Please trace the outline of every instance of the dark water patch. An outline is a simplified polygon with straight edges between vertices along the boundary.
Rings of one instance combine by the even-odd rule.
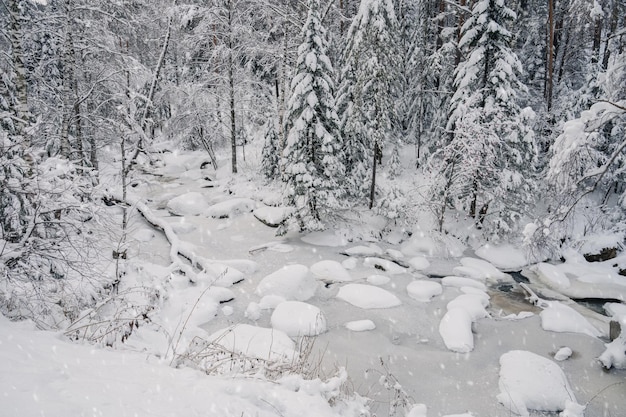
[[[441,279],[449,275],[432,274],[427,274],[428,279],[429,278],[436,279]]]
[[[528,283],[530,282],[528,278],[523,275],[522,271],[509,271],[511,272],[506,272],[518,283]]]
[[[604,308],[604,304],[609,303],[620,303],[623,301],[615,299],[593,298],[583,298],[581,299],[574,299],[577,303],[593,311],[605,316],[609,316]]]

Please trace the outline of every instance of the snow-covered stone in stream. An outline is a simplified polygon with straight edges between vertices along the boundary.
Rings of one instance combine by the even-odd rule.
[[[345,323],[345,327],[349,330],[356,332],[360,332],[373,330],[377,327],[373,321],[366,319],[362,320],[352,321]]]
[[[480,274],[477,278],[484,280],[486,279],[491,281],[506,280],[512,279],[506,274],[499,270],[492,264],[484,260],[475,258],[465,257],[460,260],[463,267],[476,271]],[[472,278],[476,278],[473,275]]]
[[[410,409],[406,415],[406,417],[427,417],[427,406],[424,404],[413,404]]]
[[[335,233],[331,231],[322,231],[320,232],[312,232],[308,234],[301,237],[301,240],[306,243],[317,246],[334,247],[345,246],[348,242],[346,238]]]
[[[225,218],[229,218],[241,214],[253,211],[257,204],[254,200],[247,198],[235,198],[212,205],[206,210],[206,214],[211,217],[220,219]]]
[[[433,234],[433,236],[429,236],[423,233],[415,234],[409,239],[402,243],[400,250],[407,256],[412,257],[423,255],[431,257],[457,257],[461,256],[466,247],[457,239],[448,235],[443,235]]]
[[[465,286],[463,286],[459,288],[461,292],[465,294],[469,294],[482,297],[483,298],[488,301],[491,298],[487,292],[484,292],[487,290],[478,289],[480,288]]]
[[[344,250],[343,253],[352,256],[370,257],[371,256],[380,256],[383,254],[383,250],[376,245],[372,244],[369,246],[357,246]]]
[[[222,308],[222,314],[225,316],[231,316],[234,312],[234,311],[233,307],[229,306],[225,306],[223,307]]]
[[[197,275],[197,278],[201,281],[205,281],[210,283],[213,285],[223,287],[229,287],[244,280],[245,278],[244,274],[235,268],[219,263],[205,264],[205,270]]]
[[[250,320],[257,321],[261,316],[261,312],[262,310],[259,304],[255,302],[250,302],[247,307],[245,311],[244,316]]]
[[[487,290],[485,284],[479,281],[470,278],[464,277],[450,276],[442,278],[441,282],[443,286],[455,287],[459,288],[464,287],[473,287],[485,291]]]
[[[524,251],[507,244],[495,246],[491,244],[486,244],[475,251],[476,255],[492,264],[496,267],[509,271],[519,270],[530,263]]]
[[[423,270],[429,267],[430,263],[425,257],[419,256],[411,258],[408,262],[410,266],[417,270]]]
[[[227,288],[215,286],[210,286],[205,294],[205,296],[213,300],[218,303],[223,303],[228,302],[234,300],[235,296],[234,292]]]
[[[168,201],[166,207],[168,211],[175,215],[184,216],[188,215],[193,216],[199,215],[206,212],[208,205],[207,201],[204,196],[204,195],[198,192],[188,192],[172,199]]]
[[[575,396],[564,373],[557,364],[548,359],[528,351],[514,350],[503,354],[500,358],[500,376],[499,383],[500,393],[497,397],[498,401],[503,404],[506,410],[525,417],[529,416],[529,410],[544,412],[557,412],[566,410],[570,412],[569,417],[582,417],[582,414],[571,414],[581,408],[577,407]]]
[[[439,326],[439,332],[447,348],[452,351],[460,353],[467,353],[472,351],[474,347],[474,343],[472,331],[472,319],[468,312],[463,308],[454,308],[447,311],[441,320]]]
[[[610,314],[613,320],[618,322],[620,326],[620,333],[618,337],[610,343],[605,344],[606,350],[602,353],[598,359],[607,370],[613,367],[617,369],[626,369],[626,305],[619,303],[605,303],[604,308],[607,313]]]
[[[404,255],[401,251],[394,249],[393,249],[390,248],[385,250],[385,254],[389,255],[391,258],[396,259],[400,259],[404,257]]]
[[[274,309],[278,305],[286,301],[284,297],[277,295],[270,294],[262,297],[259,303],[259,307],[263,310],[270,310]]]
[[[258,327],[246,324],[237,324],[237,325],[219,330],[210,335],[207,340],[210,342],[220,346],[226,351],[244,355],[253,358],[281,361],[291,361],[298,356],[295,345],[291,338],[282,330]]]
[[[173,230],[177,235],[181,235],[190,233],[193,231],[198,229],[198,226],[190,222],[186,221],[178,221],[170,224]],[[181,220],[185,220],[185,217],[182,217]]]
[[[593,337],[599,337],[603,334],[591,324],[587,319],[574,309],[558,301],[548,301],[548,306],[540,314],[540,316],[543,330],[558,332],[569,332],[586,334]]]
[[[486,278],[483,273],[479,270],[472,267],[464,266],[455,266],[452,272],[456,275],[469,278],[481,281],[485,282]]]
[[[341,265],[347,270],[351,270],[356,268],[357,264],[357,259],[355,258],[350,257],[341,262]]]
[[[461,294],[447,304],[447,310],[458,309],[462,309],[466,311],[473,322],[481,318],[483,318],[490,316],[484,308],[489,305],[488,297],[483,297],[479,295],[469,294]]]
[[[417,280],[408,284],[406,289],[409,296],[414,299],[421,302],[428,302],[434,297],[438,295],[442,294],[443,290],[442,285],[437,282],[429,280]]]
[[[313,297],[318,287],[318,283],[310,276],[308,267],[302,265],[297,264],[285,266],[262,279],[257,287],[256,292],[259,296],[274,295],[278,295],[288,300],[292,300],[305,301]]]
[[[144,228],[139,230],[133,234],[133,237],[136,241],[145,243],[151,241],[156,235],[155,231],[152,229]]]
[[[538,279],[551,288],[558,290],[561,289],[565,289],[569,288],[571,284],[569,279],[557,266],[543,262],[536,265],[531,268],[536,274]]]
[[[253,213],[254,217],[260,221],[268,226],[273,227],[278,227],[293,213],[294,209],[291,207],[278,207],[262,206],[254,209]]]
[[[352,281],[352,278],[348,272],[339,262],[331,260],[322,260],[312,265],[310,269],[315,278],[324,282],[341,282]]]
[[[366,281],[370,284],[380,286],[380,285],[384,285],[390,282],[392,280],[388,277],[383,275],[374,274],[376,275],[371,275],[366,278]]]
[[[401,301],[392,293],[381,288],[369,285],[359,284],[348,284],[339,289],[336,297],[349,303],[357,307],[365,309],[385,308],[389,308],[397,306],[401,304]]]
[[[287,301],[276,306],[271,318],[272,328],[280,330],[293,337],[308,336],[315,336],[327,331],[326,318],[319,308],[310,304],[298,301]]]
[[[368,257],[364,259],[364,265],[370,267],[377,268],[375,269],[380,269],[392,275],[406,273],[407,269],[400,266],[392,261],[385,259],[374,257]]]
[[[563,361],[571,357],[573,353],[572,349],[568,347],[562,347],[555,353],[554,358],[557,361]]]

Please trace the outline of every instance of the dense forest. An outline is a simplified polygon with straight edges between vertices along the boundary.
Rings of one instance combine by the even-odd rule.
[[[611,234],[617,247],[623,243],[626,223],[626,4],[620,0],[340,0],[336,1],[228,0],[192,1],[2,0],[0,7],[0,266],[3,311],[15,308],[10,294],[16,281],[57,279],[78,271],[102,238],[84,224],[107,224],[102,207],[125,204],[135,174],[159,163],[159,155],[181,149],[206,150],[207,160],[217,168],[217,155],[228,153],[232,174],[236,176],[248,147],[257,143],[262,151],[259,174],[282,190],[282,202],[295,210],[279,231],[327,229],[348,210],[371,210],[394,221],[409,224],[426,211],[433,218],[433,229],[446,233],[453,218],[465,217],[485,240],[516,240],[537,253],[556,254],[563,243],[594,233]],[[102,183],[102,161],[116,167],[117,187]],[[406,178],[421,178],[419,188],[406,182]]]

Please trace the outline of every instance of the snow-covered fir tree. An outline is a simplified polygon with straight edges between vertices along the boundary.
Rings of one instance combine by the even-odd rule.
[[[265,127],[265,141],[262,152],[262,171],[265,177],[269,180],[279,179],[280,174],[280,156],[281,152],[280,147],[280,140],[278,132],[275,125],[274,118],[270,117]]]
[[[362,0],[348,32],[338,96],[338,109],[341,119],[341,129],[344,135],[346,158],[345,162],[350,195],[359,199],[369,196],[372,205],[376,163],[388,142],[395,110],[394,91],[397,80],[397,52],[396,33],[398,25],[392,0]]]
[[[464,56],[455,73],[454,92],[451,101],[447,126],[449,137],[448,144],[433,156],[437,172],[456,171],[449,177],[452,182],[435,183],[432,196],[446,196],[441,203],[443,208],[450,203],[467,212],[480,225],[488,225],[491,232],[504,233],[509,232],[519,218],[533,203],[534,175],[537,153],[533,133],[528,124],[534,113],[529,109],[521,109],[517,103],[518,92],[526,90],[517,75],[523,71],[520,62],[509,46],[513,35],[505,26],[515,19],[515,13],[504,5],[504,0],[481,0],[474,5],[471,15],[462,28],[462,35],[459,44]]]
[[[298,56],[295,74],[291,84],[291,96],[288,104],[286,125],[287,139],[282,160],[283,180],[285,184],[284,198],[288,205],[296,208],[295,217],[301,230],[318,230],[324,228],[323,218],[326,210],[333,207],[338,208],[337,201],[341,194],[341,189],[338,185],[345,175],[342,153],[343,144],[338,129],[338,119],[335,111],[333,69],[330,61],[326,54],[327,46],[326,34],[320,20],[319,0],[310,0],[308,4],[308,14],[303,29],[304,39],[298,50]]]

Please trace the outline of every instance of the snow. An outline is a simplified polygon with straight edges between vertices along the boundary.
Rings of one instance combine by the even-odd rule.
[[[253,210],[253,215],[258,219],[265,224],[270,226],[277,227],[285,221],[293,212],[293,208],[287,207],[279,207],[261,206]]]
[[[489,305],[489,300],[486,294],[484,296],[473,294],[461,294],[453,300],[449,302],[446,306],[448,310],[457,309],[461,309],[467,312],[472,321],[475,321],[481,318],[484,318],[489,316],[485,308]]]
[[[360,245],[349,248],[343,251],[346,254],[350,256],[369,257],[375,257],[383,255],[383,250],[378,246],[373,244],[369,246],[364,246]]]
[[[471,278],[481,279],[482,280],[497,281],[511,279],[508,275],[499,270],[489,262],[475,258],[464,257],[460,261],[463,266]]]
[[[563,361],[568,359],[572,356],[573,352],[571,348],[567,347],[561,347],[554,355],[554,359],[557,361]]]
[[[420,280],[416,280],[408,284],[406,289],[409,296],[415,300],[422,302],[428,302],[434,297],[442,294],[443,290],[442,285],[437,282],[433,281]]]
[[[293,337],[306,336],[315,336],[327,331],[326,320],[325,316],[319,308],[313,305],[298,301],[285,301],[277,306],[272,314],[271,319],[272,327],[282,331],[288,335]]]
[[[542,262],[536,265],[531,268],[534,272],[536,272],[539,279],[551,288],[559,290],[567,289],[571,284],[569,278],[561,271],[555,266],[547,263]]]
[[[452,351],[460,353],[466,353],[471,352],[474,348],[474,343],[472,331],[472,319],[468,313],[464,308],[454,308],[447,311],[441,320],[439,327],[439,332],[447,348]]]
[[[301,240],[306,243],[317,246],[336,247],[345,246],[348,242],[345,237],[343,237],[334,232],[330,231],[324,231],[320,232],[312,232],[305,235],[301,237]]]
[[[294,299],[300,301],[305,301],[314,296],[318,286],[316,282],[309,274],[309,268],[303,265],[296,264],[285,266],[262,279],[257,287],[256,292],[259,296],[273,295],[277,295],[289,300]]]
[[[549,301],[547,307],[540,313],[542,328],[547,331],[564,332],[572,332],[585,334],[594,337],[599,337],[603,334],[591,324],[587,319],[574,309],[558,301]]]
[[[374,330],[376,327],[375,323],[371,320],[367,319],[358,320],[345,323],[345,327],[349,330],[356,332],[361,332],[365,331]]]
[[[393,293],[375,286],[360,284],[347,284],[340,289],[336,296],[336,297],[349,303],[359,308],[368,309],[389,308],[398,306],[402,302]]]
[[[87,345],[69,343],[54,333],[34,331],[34,326],[24,323],[9,323],[4,317],[0,317],[0,385],[0,392],[7,393],[0,398],[0,406],[4,415],[23,416],[43,415],[53,417],[91,415],[114,416],[231,416],[251,415],[266,417],[275,416],[275,410],[281,410],[281,415],[295,415],[303,417],[336,416],[349,416],[348,409],[357,405],[346,404],[334,408],[329,405],[327,397],[332,398],[330,387],[320,384],[312,385],[305,391],[292,389],[297,380],[288,383],[267,381],[255,378],[223,377],[208,376],[202,372],[190,369],[176,369],[157,359],[141,353],[98,348]],[[267,331],[274,336],[271,351],[293,354],[292,343],[279,332],[269,329],[263,330],[237,330],[251,341],[258,341],[269,350]]]
[[[352,278],[349,273],[339,262],[331,260],[323,260],[311,265],[310,270],[316,279],[326,282],[332,283],[335,282],[341,282],[352,281]]]
[[[392,261],[385,259],[374,257],[368,257],[364,259],[364,265],[378,269],[379,269],[393,275],[406,273],[407,269],[400,266]]]
[[[422,270],[426,269],[430,266],[430,262],[424,257],[420,256],[419,257],[415,257],[411,258],[408,262],[411,266],[412,267],[417,270]]]
[[[427,406],[424,404],[414,404],[410,409],[407,414],[406,417],[427,417]]]
[[[463,287],[472,287],[484,291],[487,289],[484,283],[471,278],[463,277],[451,276],[447,276],[442,278],[441,282],[443,286],[456,287],[460,288]]]
[[[366,279],[367,283],[379,286],[387,284],[392,280],[388,277],[383,275],[379,275],[375,274],[376,275],[369,275]]]
[[[515,350],[503,354],[500,358],[500,378],[499,383],[500,393],[497,397],[498,401],[508,410],[524,417],[529,417],[529,410],[554,412],[561,411],[567,408],[572,412],[575,408],[575,395],[571,388],[567,379],[560,367],[550,360],[529,351]]]
[[[234,198],[229,200],[218,203],[211,206],[206,210],[206,214],[211,217],[220,219],[232,217],[241,214],[253,211],[257,204],[254,200],[247,198]]]
[[[187,215],[192,216],[196,216],[202,214],[207,211],[208,205],[207,201],[204,196],[204,195],[198,192],[189,192],[169,200],[166,207],[172,213],[176,215],[183,216]]]

